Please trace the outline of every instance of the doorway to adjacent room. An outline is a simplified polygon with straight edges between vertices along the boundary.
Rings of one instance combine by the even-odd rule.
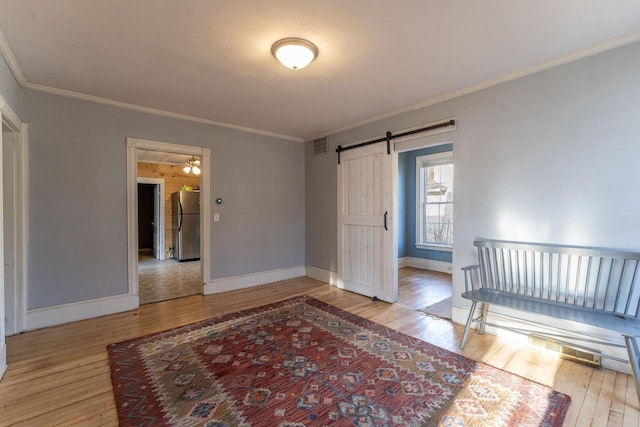
[[[138,225],[138,285],[140,305],[198,294],[202,292],[202,280],[200,272],[200,250],[199,205],[200,169],[194,174],[188,162],[200,161],[194,156],[146,150],[137,150]],[[182,214],[187,208],[179,202],[183,199],[193,200],[191,213],[188,217]],[[189,247],[191,251],[187,259],[184,255],[184,247]],[[186,218],[192,222],[182,220]]]
[[[209,249],[207,226],[203,226],[204,217],[210,215],[206,203],[210,199],[206,182],[209,164],[208,149],[129,139],[128,144],[129,163],[128,174],[130,201],[129,212],[130,292],[138,294],[140,305],[202,293],[206,281]]]

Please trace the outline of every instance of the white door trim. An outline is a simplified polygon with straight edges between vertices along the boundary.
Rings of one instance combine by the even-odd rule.
[[[14,211],[15,225],[14,260],[15,266],[14,285],[14,296],[21,296],[14,301],[14,327],[16,333],[23,331],[24,317],[26,310],[26,241],[26,205],[27,196],[26,191],[26,164],[27,126],[19,118],[2,96],[0,96],[0,122],[6,124],[13,132],[18,134],[15,140],[15,149],[16,153],[15,164],[15,188]],[[4,263],[0,263],[0,317],[2,321],[0,327],[0,379],[4,374],[6,367],[6,348],[5,337],[6,333],[4,324],[5,310],[5,302]],[[4,214],[2,210],[2,198],[0,198],[0,242],[3,242],[2,231],[2,226]],[[4,259],[4,245],[0,245],[0,259]],[[0,188],[2,188],[2,171],[0,165]],[[0,144],[2,139],[0,132]]]
[[[160,185],[159,186],[160,195],[159,200],[153,202],[158,205],[154,209],[154,222],[156,222],[156,231],[157,249],[155,255],[158,260],[165,260],[165,202],[164,196],[165,192],[165,183],[164,179],[158,178],[137,177],[137,183]]]
[[[201,147],[191,146],[155,141],[132,138],[126,138],[127,152],[127,207],[128,229],[128,279],[129,295],[138,295],[138,260],[137,237],[137,150],[142,149],[200,156],[202,171],[200,178],[200,198],[201,256],[200,262],[202,282],[207,284],[211,278],[211,198],[210,149]]]

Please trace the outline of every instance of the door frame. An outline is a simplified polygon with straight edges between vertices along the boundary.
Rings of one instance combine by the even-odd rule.
[[[14,269],[14,280],[12,284],[4,284],[4,262],[0,263],[0,317],[2,321],[0,325],[0,379],[4,374],[6,367],[6,344],[5,339],[6,333],[4,320],[5,314],[5,286],[14,286],[14,332],[18,333],[24,331],[24,318],[26,313],[27,279],[27,269],[25,260],[27,259],[27,223],[25,219],[28,213],[27,208],[27,176],[28,171],[27,154],[28,130],[27,124],[23,123],[2,96],[0,96],[0,122],[8,127],[10,131],[16,134],[15,143],[14,176]],[[3,198],[0,198],[0,242],[3,242],[3,221],[4,215]],[[0,259],[4,259],[4,243],[0,247]],[[0,162],[0,189],[2,186],[2,166]],[[2,134],[0,134],[0,145],[2,141]]]
[[[204,287],[211,279],[211,186],[210,149],[201,147],[133,138],[126,138],[127,156],[127,207],[128,237],[128,294],[138,296],[138,255],[137,240],[138,236],[137,223],[137,206],[138,202],[137,187],[137,153],[138,149],[166,152],[199,156],[201,161],[200,189],[201,202],[200,206],[201,248],[201,279],[203,283],[202,292],[204,292]]]
[[[137,177],[137,184],[154,184],[159,193],[158,194],[154,188],[154,222],[156,225],[155,236],[157,244],[155,256],[158,260],[165,260],[165,201],[164,197],[165,191],[165,184],[164,179],[158,178]]]

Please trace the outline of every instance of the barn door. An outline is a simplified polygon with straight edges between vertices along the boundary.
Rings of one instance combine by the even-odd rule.
[[[381,142],[352,150],[342,152],[338,172],[338,286],[344,289],[389,302],[395,302],[397,298],[397,245],[395,211],[395,187],[397,183],[397,153],[387,154],[387,142]]]

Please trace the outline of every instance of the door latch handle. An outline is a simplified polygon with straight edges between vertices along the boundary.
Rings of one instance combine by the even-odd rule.
[[[389,212],[385,211],[384,216],[384,229],[387,230],[388,230],[387,223],[387,217],[388,213]]]

